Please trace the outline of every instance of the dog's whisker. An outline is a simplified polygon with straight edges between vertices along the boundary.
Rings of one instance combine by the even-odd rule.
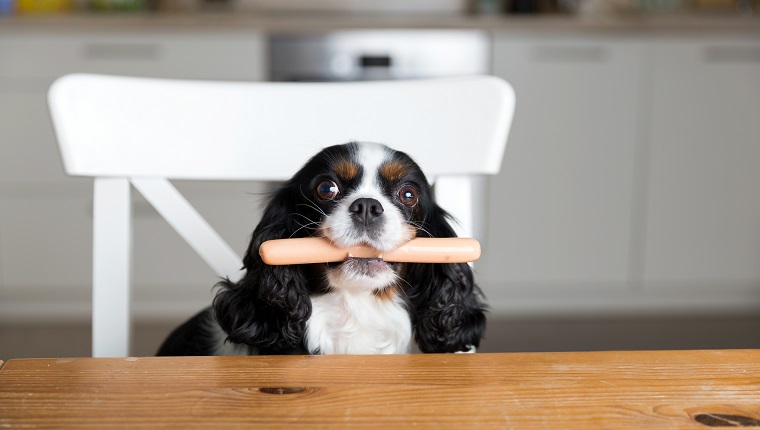
[[[307,203],[303,203],[296,206],[306,206],[311,208],[323,215],[327,215],[326,214],[314,201],[310,199],[306,196],[301,188],[299,188],[299,190],[302,196]]]
[[[316,211],[322,215],[326,215],[321,209],[317,207],[312,204],[306,203],[301,203],[296,205],[297,207],[301,206],[305,206],[311,209]]]
[[[305,195],[302,188],[300,187],[299,186],[299,190],[302,196],[307,202],[311,204],[312,205],[306,204],[301,204],[299,205],[304,205],[313,209],[317,211],[324,216],[328,215],[312,200]]]
[[[309,222],[305,224],[303,224],[296,219],[294,221],[301,227],[293,232],[290,236],[291,238],[296,235],[299,231],[303,229],[310,230],[312,233],[309,234],[309,236],[313,236],[313,232],[320,230],[317,228],[312,226],[320,224],[320,221],[315,221],[304,215],[299,213],[294,212],[289,215],[292,216],[299,216]]]
[[[305,219],[310,223],[319,223],[319,221],[315,221],[305,215],[302,214],[297,212],[294,212],[289,215],[291,216],[299,216]]]
[[[430,237],[434,237],[432,233],[423,227],[423,226],[416,222],[412,221],[407,221],[407,223],[408,223],[414,227],[419,231],[421,231],[426,234]]]
[[[405,290],[404,288],[398,288],[398,289],[407,301],[410,300],[409,296]],[[413,286],[405,279],[399,276],[396,278],[401,281],[405,284],[411,289],[413,289]]]
[[[421,231],[426,234],[430,237],[434,237],[432,233],[423,227],[426,223],[426,221],[425,223],[426,217],[422,220],[418,222],[412,220],[411,218],[411,214],[410,214],[405,221],[410,225],[414,227],[416,230]]]
[[[296,222],[301,227],[297,229],[290,235],[291,239],[294,236],[300,231],[304,229],[309,230],[315,231],[319,229],[310,226],[320,224],[317,222],[312,222],[307,224],[303,224]]]

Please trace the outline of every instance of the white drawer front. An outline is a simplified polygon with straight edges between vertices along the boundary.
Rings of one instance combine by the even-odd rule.
[[[82,72],[161,77],[233,80],[261,80],[264,75],[265,66],[262,61],[265,47],[262,36],[258,32],[212,33],[157,32],[153,30],[146,32],[134,31],[120,33],[108,32],[85,32],[73,34],[44,34],[26,35],[7,33],[0,37],[0,78],[33,79],[51,79],[67,73]]]

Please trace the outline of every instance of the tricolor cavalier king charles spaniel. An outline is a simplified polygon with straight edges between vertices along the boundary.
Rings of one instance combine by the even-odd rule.
[[[389,263],[378,259],[350,258],[342,263],[272,266],[263,263],[258,251],[261,244],[267,240],[296,237],[323,236],[342,248],[363,244],[381,251],[390,251],[414,237],[455,237],[444,211],[434,201],[430,186],[418,165],[406,154],[379,144],[350,143],[325,148],[310,160],[274,194],[253,234],[243,261],[246,273],[240,282],[221,281],[212,305],[176,329],[161,346],[157,355],[341,354],[409,353],[413,339],[423,353],[472,352],[478,346],[485,329],[484,307],[480,290],[474,283],[471,268],[466,264]]]

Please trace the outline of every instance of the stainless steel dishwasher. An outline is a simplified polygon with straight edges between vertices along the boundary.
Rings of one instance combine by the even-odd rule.
[[[274,34],[269,41],[269,79],[275,81],[344,81],[367,80],[411,79],[445,77],[488,73],[490,44],[487,34],[472,30],[352,30],[315,34]]]

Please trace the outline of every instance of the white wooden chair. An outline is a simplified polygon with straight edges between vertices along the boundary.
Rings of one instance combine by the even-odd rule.
[[[59,78],[49,90],[49,104],[66,171],[69,175],[94,177],[93,322],[93,356],[127,356],[129,351],[129,305],[131,229],[130,184],[136,188],[207,263],[218,276],[240,278],[241,259],[175,189],[169,179],[226,180],[285,180],[322,147],[354,140],[380,142],[410,154],[423,168],[435,187],[438,203],[460,220],[459,235],[471,236],[478,228],[480,202],[475,177],[499,172],[516,101],[511,87],[500,79],[486,76],[449,79],[352,83],[255,83],[170,80],[82,74],[72,74]]]

